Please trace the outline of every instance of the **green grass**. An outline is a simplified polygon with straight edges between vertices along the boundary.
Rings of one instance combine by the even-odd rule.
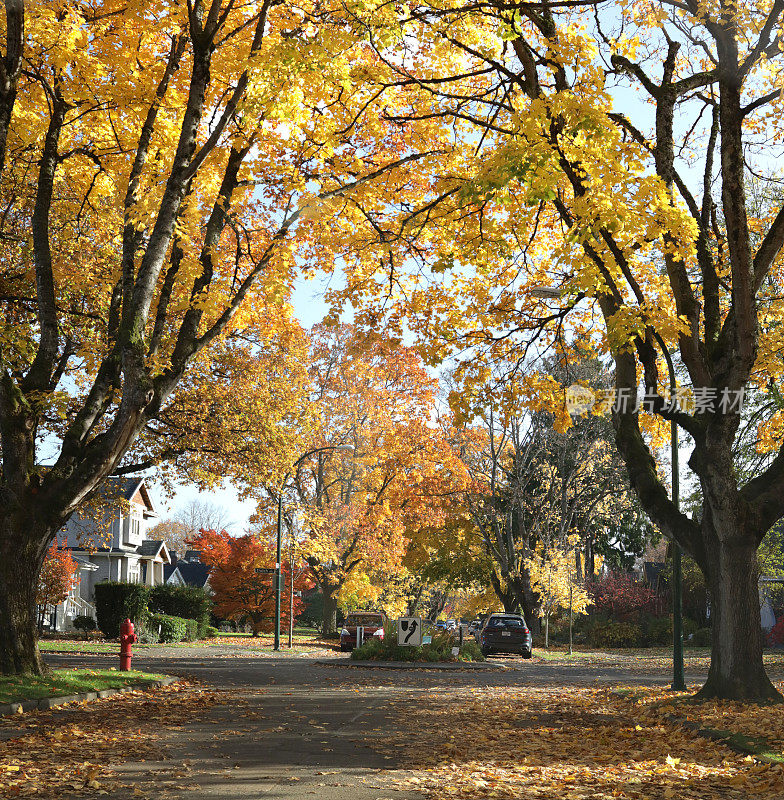
[[[137,671],[119,672],[111,670],[64,669],[54,671],[46,676],[35,676],[31,675],[0,677],[0,703],[14,702],[75,694],[91,691],[98,691],[111,688],[121,688],[128,685],[149,683],[161,679],[162,675]]]
[[[95,641],[63,640],[39,640],[39,651],[44,652],[102,653],[119,654],[119,642],[113,641],[109,642]],[[133,651],[150,649],[151,645],[145,645],[135,644]]]

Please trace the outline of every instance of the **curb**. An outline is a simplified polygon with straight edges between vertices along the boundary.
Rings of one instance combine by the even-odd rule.
[[[6,704],[0,704],[0,717],[9,716],[36,710],[48,710],[68,703],[88,701],[107,698],[117,694],[140,691],[168,686],[179,681],[179,677],[168,677],[140,684],[134,684],[115,689],[111,688],[98,691],[91,691],[78,694],[49,697]]]
[[[315,664],[323,666],[346,667],[374,669],[427,670],[462,671],[506,671],[514,668],[499,664],[493,664],[485,662],[408,662],[386,661],[372,661],[368,660],[360,661],[348,659],[332,659],[330,660],[316,660]]]

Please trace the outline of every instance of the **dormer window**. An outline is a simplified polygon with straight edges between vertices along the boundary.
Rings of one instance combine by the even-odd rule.
[[[131,511],[129,516],[127,519],[124,527],[125,531],[124,544],[128,546],[138,544],[140,537],[140,521],[135,511]]]

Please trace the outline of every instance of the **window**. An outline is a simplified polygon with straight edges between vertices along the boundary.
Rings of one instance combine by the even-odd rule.
[[[512,629],[523,628],[524,624],[522,619],[515,617],[493,617],[488,622],[487,627],[490,629]]]

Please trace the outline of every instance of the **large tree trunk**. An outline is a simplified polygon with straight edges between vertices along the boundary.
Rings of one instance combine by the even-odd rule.
[[[39,575],[46,549],[46,540],[44,536],[35,536],[30,529],[12,530],[20,525],[19,517],[13,516],[4,520],[0,542],[0,671],[6,675],[30,673],[40,675],[45,669],[37,647],[37,614],[36,593]]]
[[[334,587],[329,585],[325,582],[322,587],[324,601],[323,606],[322,636],[330,636],[337,633],[337,593],[338,587]]]
[[[712,597],[711,613],[712,623],[712,656],[708,679],[697,696],[704,699],[714,698],[781,702],[782,698],[769,679],[764,669],[763,660],[758,581],[757,546],[744,541],[738,542],[723,536],[716,536],[711,547],[707,547],[707,577]]]

